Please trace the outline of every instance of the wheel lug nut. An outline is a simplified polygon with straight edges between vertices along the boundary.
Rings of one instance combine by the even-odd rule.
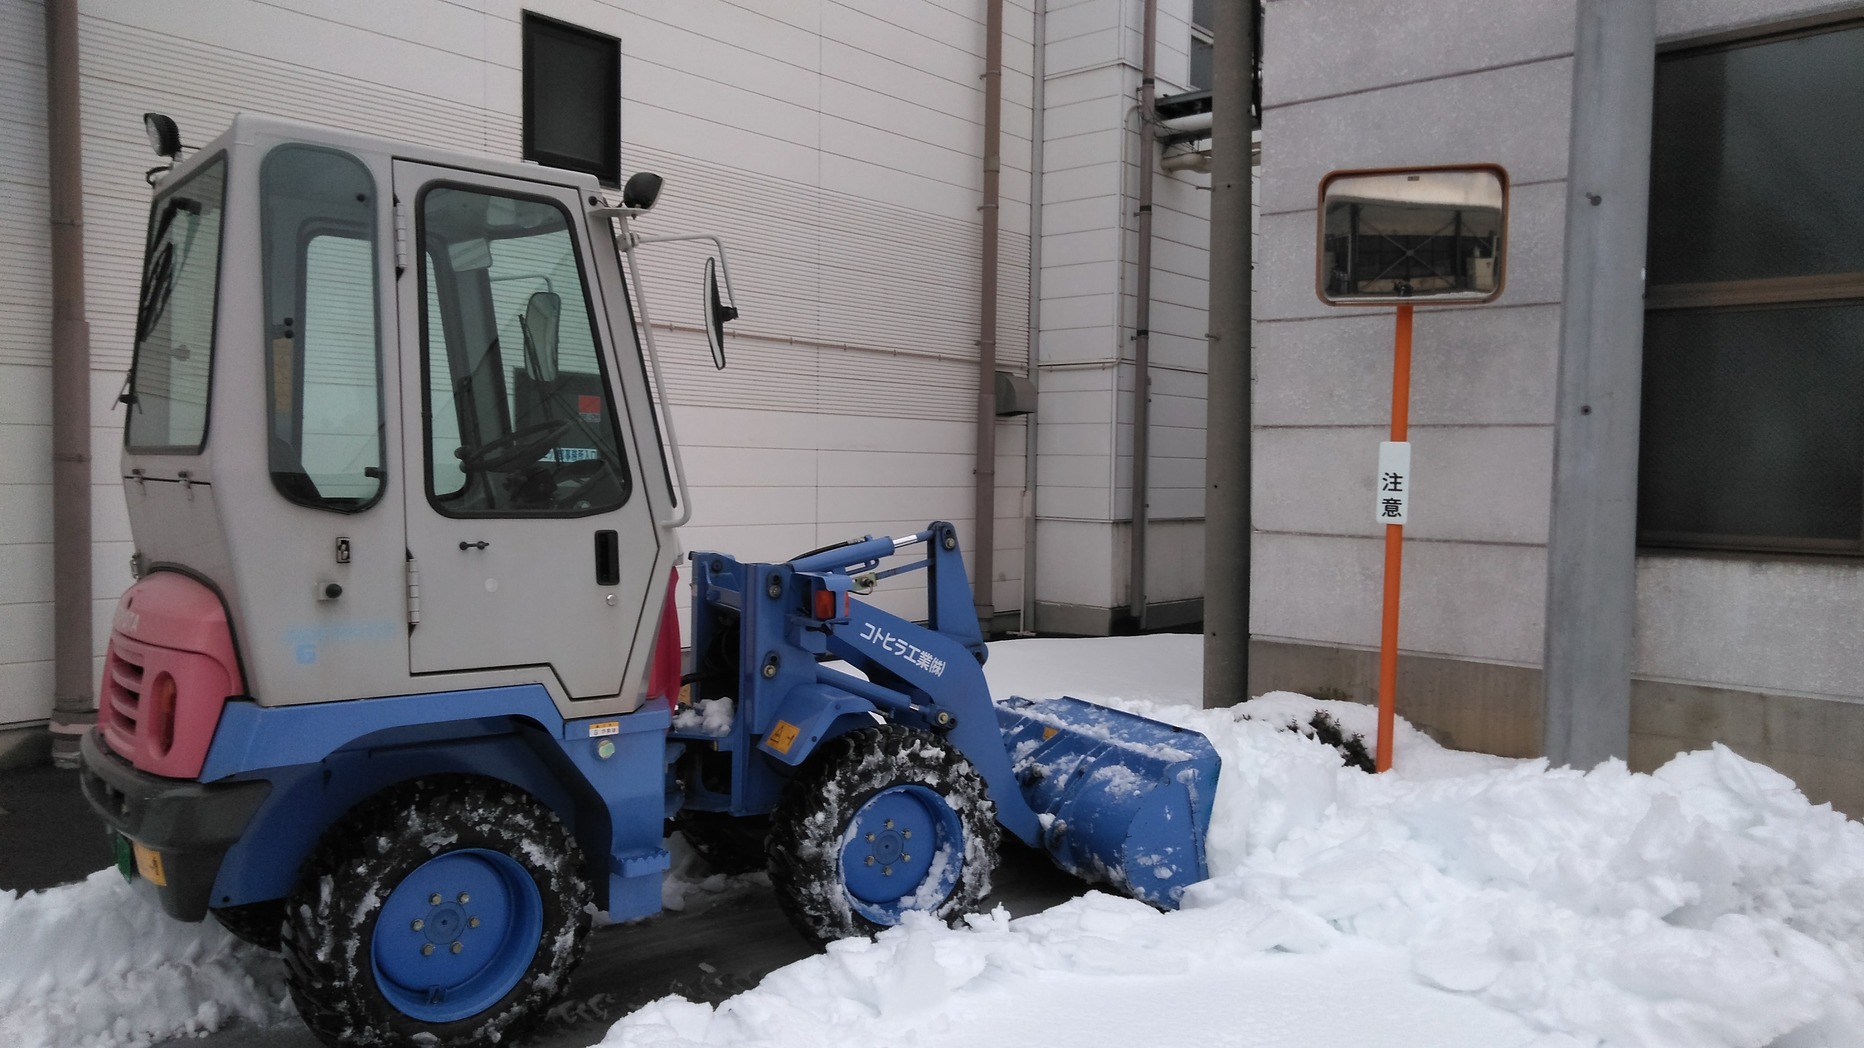
[[[908,830],[902,830],[902,837],[905,839],[910,839],[912,836],[912,831]]]
[[[431,943],[423,945],[421,949],[423,956],[430,956],[434,953],[435,949],[434,945]]]
[[[868,855],[865,860],[865,864],[869,866],[875,865],[876,860],[873,855]]]
[[[893,869],[889,866],[887,867],[883,867],[883,876],[887,876],[889,877],[893,875]]]
[[[900,857],[900,862],[909,862],[912,860],[912,856],[910,854],[902,853]]]
[[[430,895],[429,901],[431,905],[439,905],[442,898],[440,894],[436,893]]]
[[[876,839],[876,835],[872,833],[865,834],[865,840],[869,842],[874,842]]]
[[[884,823],[885,828],[890,829],[894,829],[894,821],[890,819],[886,819]]]
[[[424,920],[417,918],[411,922],[411,929],[416,932],[421,931],[424,927]]]
[[[461,891],[457,897],[457,901],[462,905],[467,904],[470,900],[469,893]]]
[[[453,954],[460,954],[463,950],[463,943],[456,940],[451,944],[450,949]]]
[[[469,927],[476,928],[480,926],[480,919],[475,916],[469,918]]]

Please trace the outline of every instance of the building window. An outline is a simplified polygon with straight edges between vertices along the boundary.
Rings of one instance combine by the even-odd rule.
[[[1864,119],[1864,21],[1659,55],[1654,112],[1638,518],[1643,545],[1838,553],[1864,553],[1864,249],[1864,199],[1856,175],[1864,166],[1864,136],[1845,131]]]
[[[523,16],[523,156],[527,160],[595,175],[605,185],[620,185],[620,51],[617,39],[528,13]]]
[[[1213,45],[1211,0],[1192,0],[1189,52],[1189,89],[1196,91],[1212,89]]]

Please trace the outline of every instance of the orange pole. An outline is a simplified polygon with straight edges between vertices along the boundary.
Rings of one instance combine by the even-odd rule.
[[[1403,531],[1402,525],[1388,524],[1386,528],[1383,609],[1380,662],[1378,721],[1375,767],[1378,772],[1385,772],[1392,767],[1398,633]],[[1412,339],[1412,305],[1397,306],[1392,393],[1391,442],[1405,442],[1408,438],[1408,409]]]

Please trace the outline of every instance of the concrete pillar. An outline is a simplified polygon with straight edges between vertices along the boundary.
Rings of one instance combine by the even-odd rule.
[[[1635,576],[1637,481],[1643,334],[1643,273],[1648,212],[1650,137],[1654,73],[1653,0],[1578,0],[1565,232],[1565,251],[1544,643],[1544,751],[1554,764],[1589,768],[1611,757],[1628,757]]]

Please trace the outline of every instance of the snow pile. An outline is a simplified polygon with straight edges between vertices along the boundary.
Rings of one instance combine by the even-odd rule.
[[[998,696],[1074,694],[1205,732],[1224,758],[1209,843],[1212,881],[1195,887],[1175,915],[1097,893],[1018,922],[993,914],[957,931],[923,921],[788,967],[718,1008],[668,998],[617,1023],[604,1046],[920,1044],[1044,1042],[1290,1045],[1429,1044],[1436,1048],[1775,1045],[1786,1048],[1864,1044],[1864,828],[1802,797],[1788,780],[1721,747],[1680,757],[1653,775],[1634,775],[1615,762],[1589,773],[1444,750],[1402,722],[1396,738],[1396,773],[1374,777],[1343,767],[1334,748],[1280,729],[1324,709],[1349,732],[1374,737],[1373,709],[1276,693],[1233,710],[1197,710],[1198,637],[1156,637],[1109,641],[1026,641],[995,645],[988,671]]]
[[[735,702],[730,696],[713,699],[701,699],[697,704],[679,707],[674,715],[672,725],[674,730],[689,733],[700,733],[722,737],[730,733],[735,715]]]
[[[147,1045],[173,1036],[211,1032],[236,1016],[255,1024],[271,1024],[292,1015],[278,958],[240,942],[215,923],[184,924],[169,919],[148,895],[131,888],[114,869],[97,872],[84,881],[45,892],[0,892],[0,1043],[11,1048],[110,1048]]]
[[[1611,763],[1589,773],[1443,749],[1401,721],[1394,773],[1373,777],[1345,767],[1333,747],[1282,729],[1323,709],[1347,732],[1374,738],[1373,709],[1277,693],[1233,709],[1199,710],[1199,637],[1170,636],[1092,641],[1019,641],[995,645],[986,670],[997,696],[1071,694],[1197,729],[1223,757],[1208,847],[1212,876],[1170,914],[1098,891],[1020,921],[987,913],[954,930],[926,918],[786,967],[718,1008],[668,997],[620,1021],[601,1044],[642,1048],[729,1044],[773,1047],[1043,1043],[1301,1048],[1665,1048],[1864,1046],[1864,827],[1806,801],[1788,780],[1721,747],[1680,757],[1650,776]],[[263,1026],[290,1016],[279,960],[237,942],[214,924],[181,925],[108,870],[76,885],[22,896],[0,891],[0,1039],[5,1048],[114,1048],[213,1030],[235,1017]],[[664,905],[698,909],[762,879],[711,877],[678,837]]]

